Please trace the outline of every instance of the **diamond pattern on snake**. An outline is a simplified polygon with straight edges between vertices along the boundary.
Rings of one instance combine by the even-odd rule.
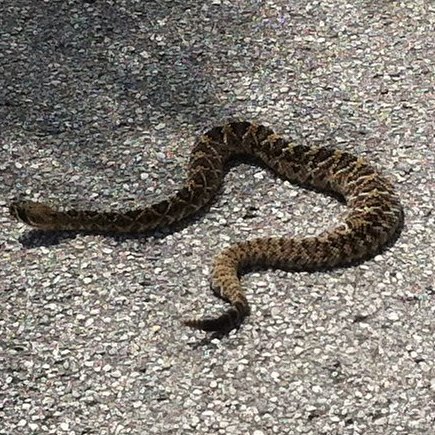
[[[390,182],[362,158],[340,150],[323,147],[311,147],[292,144],[269,128],[248,122],[233,122],[211,129],[198,138],[193,148],[188,165],[188,175],[182,187],[169,198],[142,208],[119,212],[100,212],[85,210],[73,210],[61,211],[43,203],[27,201],[14,202],[10,206],[10,213],[22,222],[42,230],[53,231],[67,230],[118,233],[141,233],[168,226],[193,214],[209,203],[218,191],[223,180],[225,163],[238,155],[249,155],[258,158],[280,176],[293,182],[327,192],[338,194],[345,199],[348,209],[340,224],[311,237],[279,237],[257,238],[237,243],[223,250],[214,260],[211,282],[214,293],[230,304],[230,308],[217,318],[188,319],[183,322],[187,326],[206,331],[216,331],[226,333],[240,326],[245,317],[250,314],[249,305],[239,279],[239,272],[247,267],[257,266],[298,271],[342,267],[373,256],[392,239],[400,227],[403,217],[401,204]]]

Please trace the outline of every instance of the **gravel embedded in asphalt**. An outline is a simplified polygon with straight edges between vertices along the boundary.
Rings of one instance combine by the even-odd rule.
[[[435,409],[434,330],[435,308],[435,239],[434,52],[435,8],[430,0],[376,2],[371,0],[200,2],[79,1],[41,2],[5,0],[0,6],[0,223],[0,340],[0,434],[279,434],[427,434],[433,432]],[[294,274],[276,270],[258,271],[242,276],[253,313],[239,330],[220,340],[181,326],[182,318],[220,313],[226,306],[210,292],[209,279],[213,256],[232,243],[254,236],[314,234],[338,222],[346,207],[333,198],[297,187],[261,168],[244,163],[230,167],[222,191],[207,212],[171,231],[163,230],[146,237],[40,233],[14,221],[8,214],[7,203],[17,198],[47,201],[65,208],[124,209],[151,203],[175,191],[182,183],[191,146],[199,133],[230,119],[246,119],[266,124],[297,143],[333,146],[364,156],[395,182],[407,216],[401,236],[390,249],[358,266],[326,272]]]

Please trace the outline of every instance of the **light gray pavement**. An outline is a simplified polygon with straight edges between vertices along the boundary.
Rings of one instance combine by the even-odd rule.
[[[0,434],[385,434],[435,434],[435,289],[434,52],[435,9],[433,1],[332,1],[21,1],[0,2]],[[290,185],[260,168],[242,164],[229,170],[222,193],[207,213],[172,233],[160,231],[147,238],[35,233],[9,217],[6,204],[18,197],[48,201],[67,208],[124,209],[149,203],[174,191],[182,182],[191,145],[199,132],[233,118],[264,122],[298,143],[335,146],[366,157],[395,182],[407,215],[402,235],[389,250],[360,266],[323,273],[254,272],[243,277],[253,313],[238,332],[219,340],[182,327],[181,318],[221,312],[225,305],[211,294],[208,282],[213,255],[229,244],[255,235],[312,234],[334,224],[345,207],[329,197]]]

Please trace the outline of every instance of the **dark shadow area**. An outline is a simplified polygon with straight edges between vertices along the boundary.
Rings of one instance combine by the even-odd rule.
[[[219,115],[222,106],[216,98],[214,90],[215,74],[211,74],[211,64],[228,57],[229,53],[213,51],[213,41],[230,36],[235,44],[240,39],[255,14],[255,8],[247,5],[243,14],[233,14],[230,21],[225,6],[214,7],[204,1],[187,1],[179,3],[152,1],[130,3],[127,7],[117,3],[77,1],[63,2],[5,2],[0,7],[0,33],[7,36],[8,63],[0,66],[0,131],[17,126],[34,135],[49,138],[73,133],[75,146],[86,146],[91,140],[90,133],[96,132],[92,140],[94,146],[104,146],[105,141],[98,137],[106,130],[114,135],[127,129],[134,130],[128,119],[133,119],[135,126],[146,125],[151,122],[149,117],[158,112],[172,120],[174,116],[185,118],[189,124],[196,125]],[[204,40],[204,34],[192,39],[192,25],[198,20],[209,20],[214,30]],[[138,104],[144,109],[140,114],[135,110]],[[115,101],[116,113],[112,112]]]

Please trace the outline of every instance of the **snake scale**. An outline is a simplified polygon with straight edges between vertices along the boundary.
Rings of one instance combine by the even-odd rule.
[[[327,192],[336,193],[345,199],[348,209],[340,224],[315,236],[305,237],[280,237],[256,238],[232,245],[217,255],[214,261],[211,284],[216,295],[230,303],[231,307],[217,318],[194,319],[184,321],[185,325],[205,331],[227,332],[238,327],[250,312],[248,302],[240,283],[239,274],[244,268],[254,266],[281,268],[294,271],[312,270],[345,266],[373,256],[392,238],[401,225],[403,214],[400,202],[390,182],[362,158],[340,150],[323,147],[318,148],[292,144],[267,127],[247,122],[233,122],[212,128],[198,138],[193,148],[188,165],[188,174],[185,183],[173,196],[144,208],[120,212],[101,212],[85,210],[59,211],[43,203],[27,201],[14,202],[10,206],[10,213],[23,222],[39,229],[53,231],[65,230],[125,233],[141,233],[170,225],[193,214],[209,203],[221,186],[226,162],[237,155],[249,155],[258,158],[279,175],[293,182]]]

